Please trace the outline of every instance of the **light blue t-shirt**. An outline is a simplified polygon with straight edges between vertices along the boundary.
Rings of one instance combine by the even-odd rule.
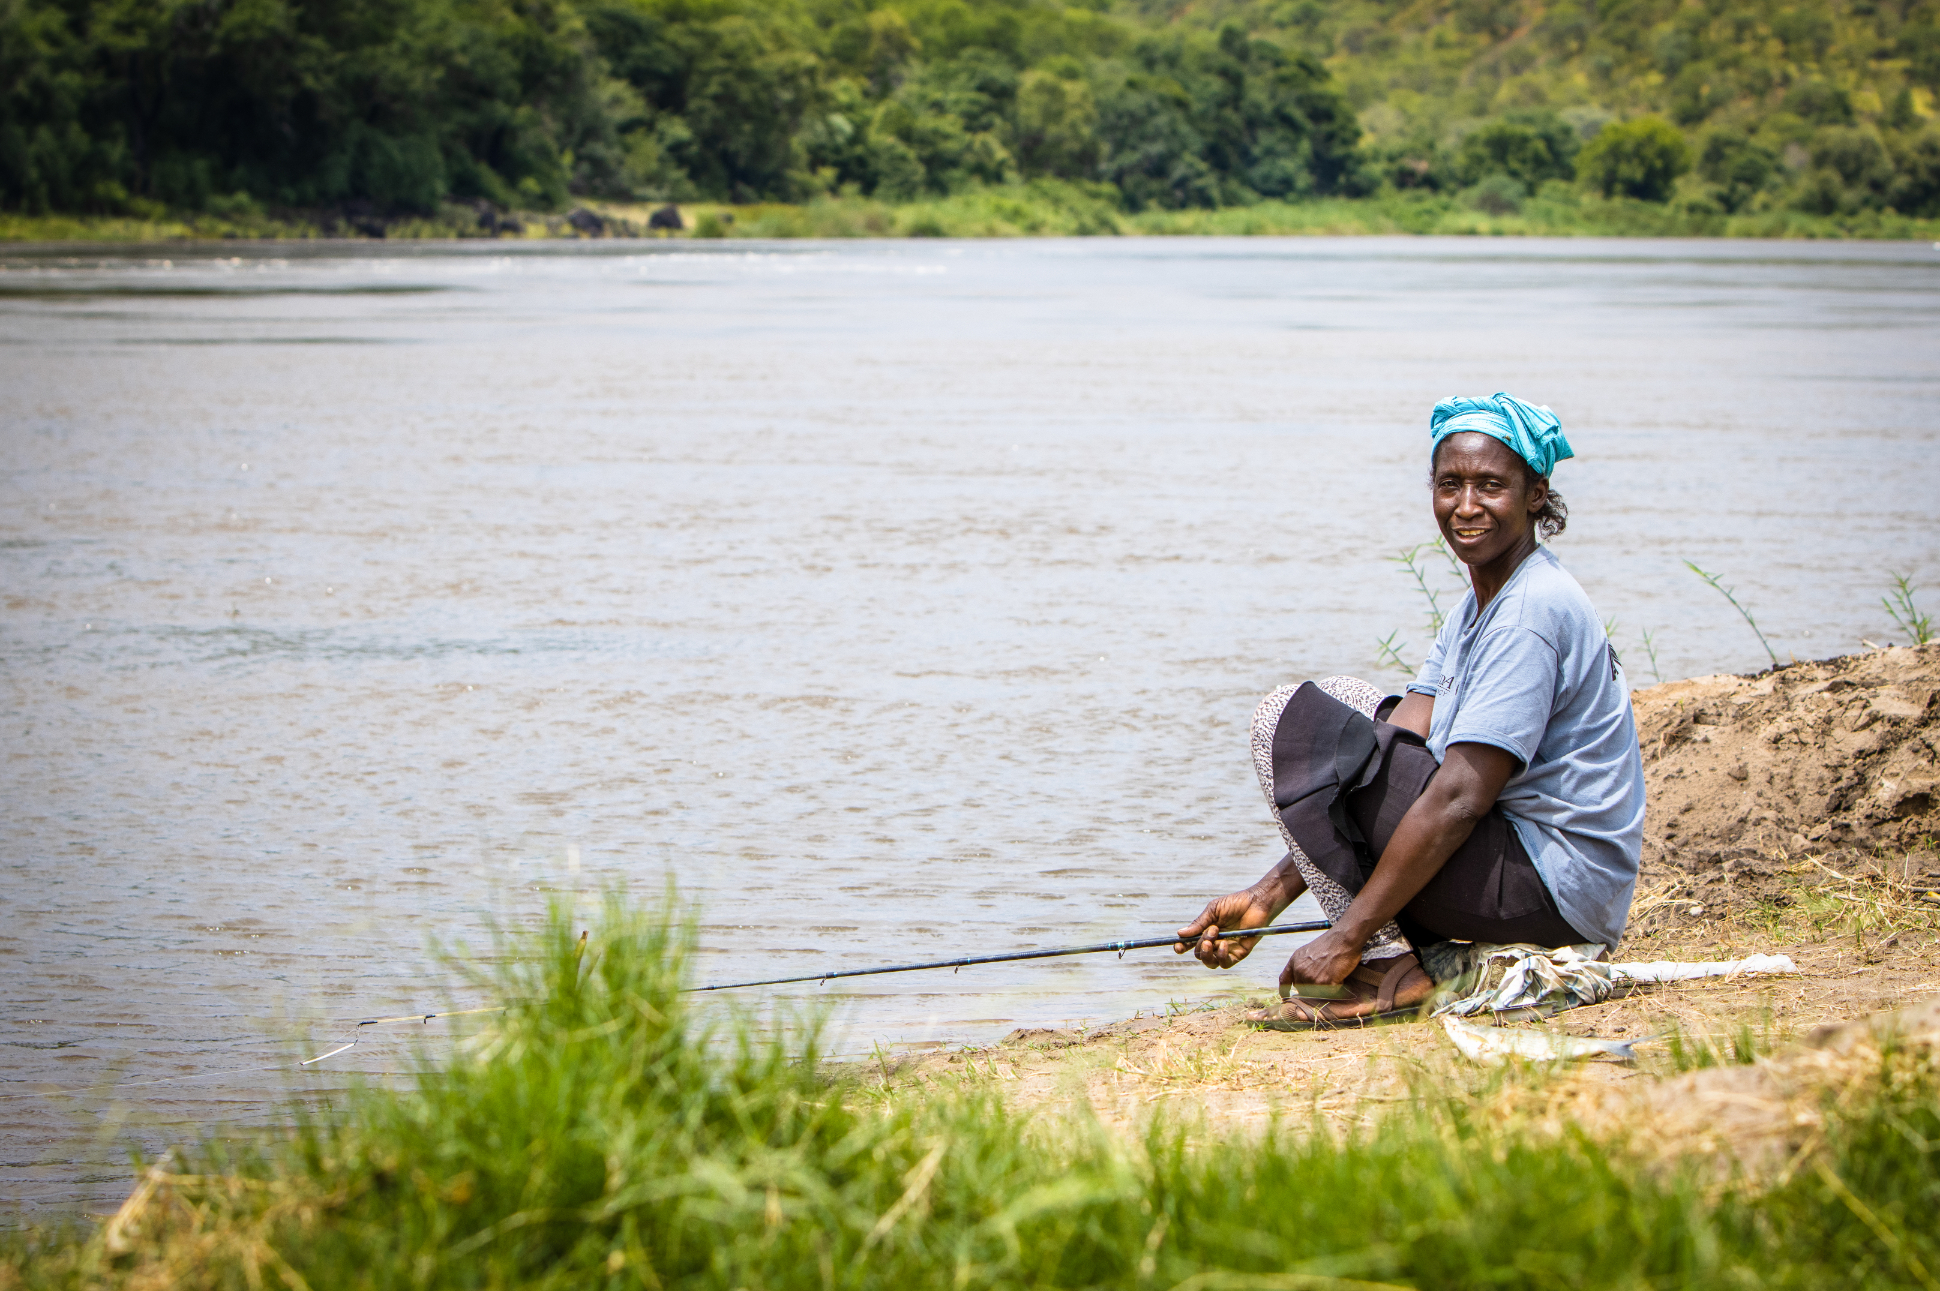
[[[1427,745],[1439,763],[1451,743],[1489,744],[1512,753],[1522,764],[1498,800],[1564,918],[1585,937],[1614,949],[1624,930],[1640,864],[1646,788],[1626,678],[1586,593],[1546,547],[1536,549],[1479,616],[1472,588],[1445,624],[1417,678],[1407,689],[1435,699]]]

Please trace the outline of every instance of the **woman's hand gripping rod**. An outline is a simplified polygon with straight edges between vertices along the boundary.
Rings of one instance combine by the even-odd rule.
[[[690,987],[685,989],[696,992],[808,982],[823,982],[835,979],[968,966],[1108,952],[1116,952],[1121,958],[1129,950],[1180,946],[1183,940],[1176,935],[1110,942],[1064,948],[1024,951],[873,968],[833,970],[812,974]],[[1259,937],[1302,932],[1324,932],[1330,925],[1325,921],[1308,921],[1242,929],[1223,929],[1210,934],[1215,940]]]

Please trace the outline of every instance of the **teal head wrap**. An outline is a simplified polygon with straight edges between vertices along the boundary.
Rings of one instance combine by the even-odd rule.
[[[1532,405],[1500,391],[1490,398],[1450,397],[1436,404],[1431,415],[1431,455],[1446,436],[1465,431],[1480,432],[1501,441],[1521,456],[1538,475],[1548,478],[1557,462],[1575,456],[1561,429],[1560,421],[1547,406]]]

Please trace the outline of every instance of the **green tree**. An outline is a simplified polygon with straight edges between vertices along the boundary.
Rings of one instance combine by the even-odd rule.
[[[1456,167],[1461,183],[1473,184],[1493,174],[1507,175],[1532,191],[1548,179],[1572,180],[1575,175],[1575,158],[1582,144],[1575,130],[1551,112],[1514,116],[1485,123],[1463,139],[1456,156]]]
[[[797,133],[825,101],[820,61],[812,52],[793,46],[773,27],[742,15],[730,15],[697,31],[699,48],[688,70],[683,117],[692,137],[687,168],[704,192],[738,201],[801,195],[811,184]]]
[[[1757,194],[1767,188],[1782,172],[1781,160],[1776,153],[1756,142],[1742,130],[1725,129],[1713,132],[1705,138],[1697,163],[1698,174],[1714,188],[1719,205],[1728,213],[1743,210]]]
[[[1098,113],[1092,90],[1087,83],[1076,77],[1034,69],[1026,72],[1017,87],[1013,151],[1023,175],[1079,179],[1092,177],[1098,164]]]
[[[236,190],[288,205],[353,200],[393,209],[425,209],[450,192],[547,204],[564,200],[568,179],[565,155],[603,141],[611,129],[597,102],[598,78],[587,57],[585,29],[568,0],[361,0],[12,0],[3,17],[11,89],[0,104],[0,200],[11,206],[99,209],[150,199],[191,207]]]
[[[1147,71],[1114,76],[1098,95],[1098,136],[1102,151],[1100,176],[1117,187],[1130,210],[1156,206],[1168,208],[1211,207],[1219,205],[1219,178],[1201,155],[1206,141],[1192,119],[1192,100],[1177,79]]]
[[[1929,128],[1898,143],[1894,177],[1888,195],[1889,204],[1903,214],[1925,217],[1940,216],[1940,129]]]
[[[1606,126],[1586,144],[1576,160],[1579,178],[1607,198],[1620,194],[1648,201],[1665,202],[1676,179],[1690,168],[1690,149],[1679,129],[1660,117],[1646,116]]]

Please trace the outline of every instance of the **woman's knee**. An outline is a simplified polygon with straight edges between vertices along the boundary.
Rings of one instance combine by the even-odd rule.
[[[1361,679],[1346,675],[1337,675],[1317,680],[1315,684],[1322,692],[1371,718],[1385,695],[1381,689]]]
[[[1281,686],[1263,697],[1256,709],[1252,724],[1256,739],[1263,731],[1270,742],[1272,732],[1276,729],[1280,718],[1298,685]]]

